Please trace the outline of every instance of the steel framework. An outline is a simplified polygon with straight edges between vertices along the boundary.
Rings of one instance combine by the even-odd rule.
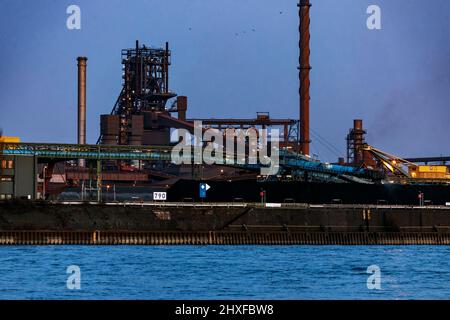
[[[151,112],[166,112],[165,108],[168,100],[176,96],[176,94],[169,91],[169,75],[168,68],[171,63],[170,60],[171,53],[167,41],[165,48],[150,48],[144,45],[139,47],[139,41],[136,41],[136,47],[122,50],[123,87],[114,107],[110,115],[120,116],[118,145],[126,145],[130,144],[130,137],[132,134],[132,115],[141,115]]]

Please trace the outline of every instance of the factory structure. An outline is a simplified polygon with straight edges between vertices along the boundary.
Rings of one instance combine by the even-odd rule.
[[[17,138],[0,137],[0,201],[17,198],[35,200],[59,199],[63,196],[76,200],[116,201],[135,198],[151,200],[153,192],[167,192],[169,198],[178,201],[186,198],[198,200],[197,188],[198,182],[207,182],[212,186],[211,199],[221,201],[242,198],[246,201],[253,201],[266,194],[273,202],[294,201],[331,201],[336,198],[343,201],[352,194],[356,201],[371,203],[382,200],[403,202],[415,201],[417,194],[425,190],[431,201],[440,202],[450,201],[450,175],[448,163],[450,157],[439,157],[404,159],[373,147],[366,140],[366,132],[361,119],[356,119],[346,137],[347,147],[346,158],[340,158],[334,163],[322,163],[310,155],[310,15],[311,5],[309,0],[300,0],[298,4],[299,20],[299,116],[295,119],[273,119],[268,112],[258,112],[255,118],[237,118],[225,119],[211,118],[193,119],[188,117],[189,101],[187,96],[180,95],[170,90],[169,73],[171,62],[171,53],[168,42],[161,48],[150,47],[136,42],[134,47],[122,50],[121,59],[123,74],[122,87],[114,106],[99,118],[100,134],[96,145],[86,145],[86,91],[88,72],[88,57],[78,57],[78,135],[77,144],[53,144],[21,143]],[[171,150],[176,142],[171,141],[171,131],[183,128],[194,134],[194,121],[201,121],[206,128],[214,128],[224,133],[228,130],[277,128],[281,133],[279,144],[280,168],[278,175],[267,177],[260,177],[259,168],[248,163],[241,165],[175,165],[171,163]],[[321,185],[334,186],[335,190],[327,197],[312,195],[310,199],[304,197],[303,187],[309,190],[313,184],[320,194]],[[374,187],[373,197],[359,196],[353,192],[361,185]],[[387,184],[398,186],[399,195],[389,196],[379,188]],[[227,191],[235,187],[243,193],[226,195]],[[348,188],[348,195],[339,193]],[[221,195],[214,196],[221,189]]]

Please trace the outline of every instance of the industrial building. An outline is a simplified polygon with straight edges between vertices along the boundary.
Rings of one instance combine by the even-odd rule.
[[[0,200],[9,200],[14,198],[34,200],[36,197],[37,183],[36,179],[37,169],[37,165],[36,158],[32,156],[25,156],[11,155],[9,156],[0,154]],[[16,137],[4,137],[0,137],[0,146],[5,143],[19,143],[20,139]]]

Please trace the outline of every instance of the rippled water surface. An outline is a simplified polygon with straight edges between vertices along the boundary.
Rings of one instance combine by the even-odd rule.
[[[220,246],[10,246],[0,247],[0,299],[446,299],[450,298],[450,247],[440,246]],[[380,266],[381,273],[381,290],[368,290],[367,285],[367,268],[372,265]],[[66,283],[69,276],[66,272],[69,265],[78,265],[81,271],[81,290],[69,290]]]

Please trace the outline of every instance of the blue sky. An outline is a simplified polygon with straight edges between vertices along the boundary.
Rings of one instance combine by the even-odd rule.
[[[76,56],[88,56],[88,142],[95,143],[99,129],[99,114],[110,113],[121,87],[120,49],[134,46],[136,38],[147,45],[162,46],[168,40],[172,50],[170,86],[173,91],[189,97],[188,117],[254,117],[257,111],[268,111],[272,117],[298,118],[298,17],[296,0],[133,0],[129,1],[113,0],[68,1],[46,0],[1,0],[0,27],[0,124],[5,134],[20,136],[23,141],[76,143]],[[312,0],[311,19],[311,105],[312,151],[328,162],[345,153],[345,136],[354,118],[364,118],[369,143],[379,148],[403,156],[450,155],[450,119],[450,0],[421,1],[417,0]],[[382,30],[369,31],[366,26],[366,9],[371,4],[378,4],[382,11]],[[71,4],[80,5],[82,15],[82,30],[67,30],[66,25],[66,8]],[[332,152],[317,140],[317,133],[341,152]]]

